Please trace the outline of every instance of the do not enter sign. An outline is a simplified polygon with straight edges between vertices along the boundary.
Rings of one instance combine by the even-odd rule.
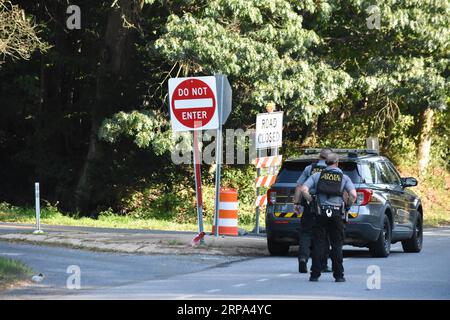
[[[218,110],[217,105],[216,82],[215,76],[209,77],[181,78],[173,78],[169,80],[169,97],[171,120],[173,131],[202,130],[218,128]]]

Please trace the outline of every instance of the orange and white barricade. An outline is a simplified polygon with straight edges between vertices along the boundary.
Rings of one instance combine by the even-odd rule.
[[[258,175],[255,180],[255,184],[256,188],[269,187],[276,182],[277,175],[273,173],[275,173],[282,162],[282,155],[275,155],[273,156],[269,156],[256,158],[253,163],[258,170]],[[259,208],[267,204],[267,195],[259,195],[259,189],[257,189],[257,195],[255,203],[255,207]],[[267,169],[271,174],[264,175],[260,175],[260,169]]]
[[[219,198],[219,215],[218,219],[219,231],[219,235],[229,235],[238,236],[238,203],[237,192],[235,189],[225,188],[221,188]],[[214,233],[216,227],[214,220],[212,232]]]
[[[271,156],[256,158],[254,161],[256,168],[264,168],[277,167],[281,165],[282,159],[282,155],[274,155],[276,156]]]

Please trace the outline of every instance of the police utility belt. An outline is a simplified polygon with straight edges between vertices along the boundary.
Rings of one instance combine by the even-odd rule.
[[[318,216],[330,218],[338,216],[342,218],[345,222],[348,222],[348,212],[344,207],[344,205],[340,206],[332,205],[320,205],[320,204],[316,202],[315,210],[314,210],[316,215]],[[314,200],[317,201],[317,199]]]
[[[318,212],[320,216],[325,216],[329,218],[337,216],[343,216],[344,211],[342,206],[326,205],[319,205],[318,208]]]

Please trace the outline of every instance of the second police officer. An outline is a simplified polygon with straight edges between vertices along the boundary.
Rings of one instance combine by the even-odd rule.
[[[355,187],[350,178],[346,175],[338,168],[339,158],[336,153],[329,153],[326,160],[327,168],[320,173],[317,173],[309,177],[302,186],[301,191],[304,198],[311,204],[313,200],[310,193],[316,192],[316,200],[314,204],[317,216],[316,222],[313,226],[313,243],[314,249],[312,253],[312,265],[310,281],[318,281],[321,274],[321,261],[324,257],[327,244],[327,237],[329,237],[331,248],[331,255],[333,275],[336,282],[344,282],[343,254],[342,250],[344,238],[344,219],[347,210],[354,202],[357,196]],[[347,203],[344,203],[344,191],[348,193]]]
[[[312,212],[311,208],[301,196],[301,188],[305,181],[312,175],[319,172],[319,173],[327,167],[325,161],[327,158],[328,154],[332,152],[330,148],[323,148],[319,154],[319,162],[306,166],[297,182],[297,186],[295,190],[294,201],[294,212],[299,215],[300,211],[300,207],[303,206],[303,214],[302,214],[299,232],[299,247],[298,264],[300,273],[307,273],[307,263],[310,256],[310,249],[312,241],[312,229],[315,219],[314,213]],[[325,252],[325,256],[322,261],[322,272],[330,272],[327,265],[327,255]]]

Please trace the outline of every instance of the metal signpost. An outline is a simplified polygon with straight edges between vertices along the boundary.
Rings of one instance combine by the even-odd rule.
[[[44,232],[41,230],[40,221],[40,185],[37,181],[35,184],[35,201],[36,219],[36,230],[32,233],[37,234],[41,234]]]
[[[220,195],[221,173],[222,155],[223,151],[222,142],[222,126],[226,121],[228,117],[231,112],[232,96],[232,92],[230,84],[226,76],[224,75],[216,75],[216,81],[218,88],[219,114],[219,125],[217,129],[216,136],[216,165],[215,188],[214,224],[216,228],[215,227],[214,234],[217,238],[219,234],[219,211]]]
[[[199,139],[197,129],[193,133],[193,149],[194,169],[195,179],[196,197],[197,209],[198,227],[199,233],[203,232],[203,203],[202,194],[201,171],[201,156],[198,139]]]

